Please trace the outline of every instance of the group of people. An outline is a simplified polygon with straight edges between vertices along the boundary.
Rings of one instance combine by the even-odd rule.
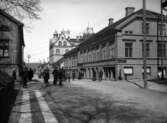
[[[57,68],[57,67],[53,70],[52,75],[53,73],[53,79],[54,77],[53,81],[53,85],[57,85],[57,84],[61,86],[63,85],[62,82],[66,79],[65,72],[63,68]],[[46,85],[47,87],[49,84],[49,82],[48,81],[50,77],[49,73],[49,69],[47,68],[46,67],[43,71],[42,75],[44,80],[44,82]]]

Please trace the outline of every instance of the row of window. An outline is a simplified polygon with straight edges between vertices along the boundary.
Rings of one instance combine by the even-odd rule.
[[[64,65],[69,67],[76,66],[77,66],[77,57],[72,57],[68,59],[66,59],[66,60],[64,64]]]
[[[98,49],[91,51],[86,52],[81,54],[79,58],[79,62],[91,62],[101,60],[103,60],[115,57],[115,48],[111,47],[105,47],[101,49]]]
[[[127,75],[133,75],[134,73],[133,66],[125,66],[123,70],[124,74]],[[147,74],[151,74],[151,67],[146,67],[146,72]],[[144,71],[143,67],[141,70],[142,74]]]
[[[63,45],[61,41],[59,41],[58,44],[60,46],[67,46],[67,42],[65,41],[63,41]]]
[[[166,29],[165,24],[163,24],[159,23],[157,26],[157,31],[158,35],[166,35]],[[150,33],[150,24],[148,23],[146,23],[145,28],[145,33],[144,30],[144,25],[143,22],[141,28],[142,26],[142,33],[145,34],[143,33],[148,34]],[[133,31],[131,30],[127,31],[129,30],[125,30],[124,33],[127,34],[133,34]]]
[[[56,54],[60,54],[60,49],[56,49]],[[69,51],[69,49],[65,49],[65,53]]]
[[[116,48],[112,47],[107,48],[105,47],[100,50],[101,49],[97,49],[92,51],[83,52],[81,53],[79,58],[79,62],[91,62],[95,61],[108,59],[110,58],[114,58],[115,54],[115,49]],[[131,58],[135,57],[133,55],[134,46],[133,48],[133,42],[125,42],[125,57],[127,58]],[[166,55],[166,45],[162,44],[163,43],[158,43],[157,47],[158,49],[158,57],[165,57]],[[146,51],[145,53],[146,57],[150,57],[150,43],[147,42],[145,46],[146,46]],[[143,42],[142,43],[142,58],[144,55],[144,51],[143,53],[144,49]]]
[[[132,56],[133,58],[133,43],[131,42],[126,42],[125,45],[125,57],[131,58]],[[166,45],[162,44],[163,43],[158,43],[157,49],[158,47],[158,52],[157,52],[159,57],[165,57],[166,55]],[[146,43],[145,47],[146,46],[145,50],[146,48],[146,55],[145,53],[146,57],[150,57],[150,43]],[[144,50],[143,42],[142,44],[142,56],[144,56],[144,51],[143,53]]]

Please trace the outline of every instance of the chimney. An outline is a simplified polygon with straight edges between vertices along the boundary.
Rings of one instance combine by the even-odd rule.
[[[127,7],[125,8],[126,12],[126,16],[128,16],[132,14],[135,10],[135,8],[133,7]]]
[[[108,18],[109,22],[108,26],[112,25],[114,20],[113,18],[109,18],[109,20]]]

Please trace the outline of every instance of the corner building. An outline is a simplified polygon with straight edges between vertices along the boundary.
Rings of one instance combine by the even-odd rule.
[[[79,45],[76,50],[73,50],[73,52],[64,55],[65,67],[69,69],[72,67],[70,63],[73,63],[73,61],[77,61],[77,65],[78,73],[81,73],[83,79],[84,78],[99,80],[99,73],[102,72],[102,79],[107,80],[130,79],[143,79],[143,16],[142,18],[143,12],[142,8],[136,12],[134,7],[127,7],[125,13],[126,16],[114,23],[112,18],[109,19],[109,25],[92,36]],[[146,69],[147,73],[147,79],[157,78],[158,73],[162,72],[162,69],[166,78],[167,74],[167,52],[166,47],[167,49],[166,25],[167,26],[166,22],[167,18],[163,15],[163,23],[160,22],[161,15],[158,13],[152,11],[146,10],[146,41],[146,49],[147,65]],[[76,54],[77,52],[77,58]]]
[[[18,78],[19,77],[21,77],[21,74],[23,66],[24,60],[23,61],[24,55],[24,49],[25,45],[24,40],[24,34],[23,30],[24,24],[17,20],[15,18],[4,11],[0,9],[0,70],[4,72],[5,72],[11,76],[12,76],[13,69],[14,70],[16,70]]]

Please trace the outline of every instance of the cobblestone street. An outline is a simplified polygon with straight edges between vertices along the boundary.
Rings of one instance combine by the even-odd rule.
[[[114,123],[118,123],[122,122],[131,123],[163,123],[167,122],[167,118],[163,111],[155,110],[155,107],[150,108],[147,101],[143,102],[147,104],[143,105],[144,104],[140,102],[139,93],[146,94],[147,97],[149,93],[150,94],[149,99],[153,98],[152,97],[152,92],[153,91],[154,96],[160,99],[162,95],[166,96],[167,92],[158,92],[154,90],[143,90],[130,83],[124,83],[121,87],[119,83],[114,81],[112,82],[105,81],[100,83],[98,82],[94,82],[87,80],[76,80],[69,83],[64,83],[64,87],[56,86],[52,86],[52,80],[50,80],[50,85],[47,87],[43,84],[41,80],[37,80],[29,83],[27,88],[25,89],[21,87],[14,106],[12,112],[10,116],[9,123]],[[138,92],[134,93],[130,96],[129,93],[133,90],[138,90]],[[160,95],[155,95],[156,93]],[[136,98],[133,96],[136,95]],[[160,105],[163,101],[161,103],[159,102]],[[145,106],[142,108],[140,107]]]

